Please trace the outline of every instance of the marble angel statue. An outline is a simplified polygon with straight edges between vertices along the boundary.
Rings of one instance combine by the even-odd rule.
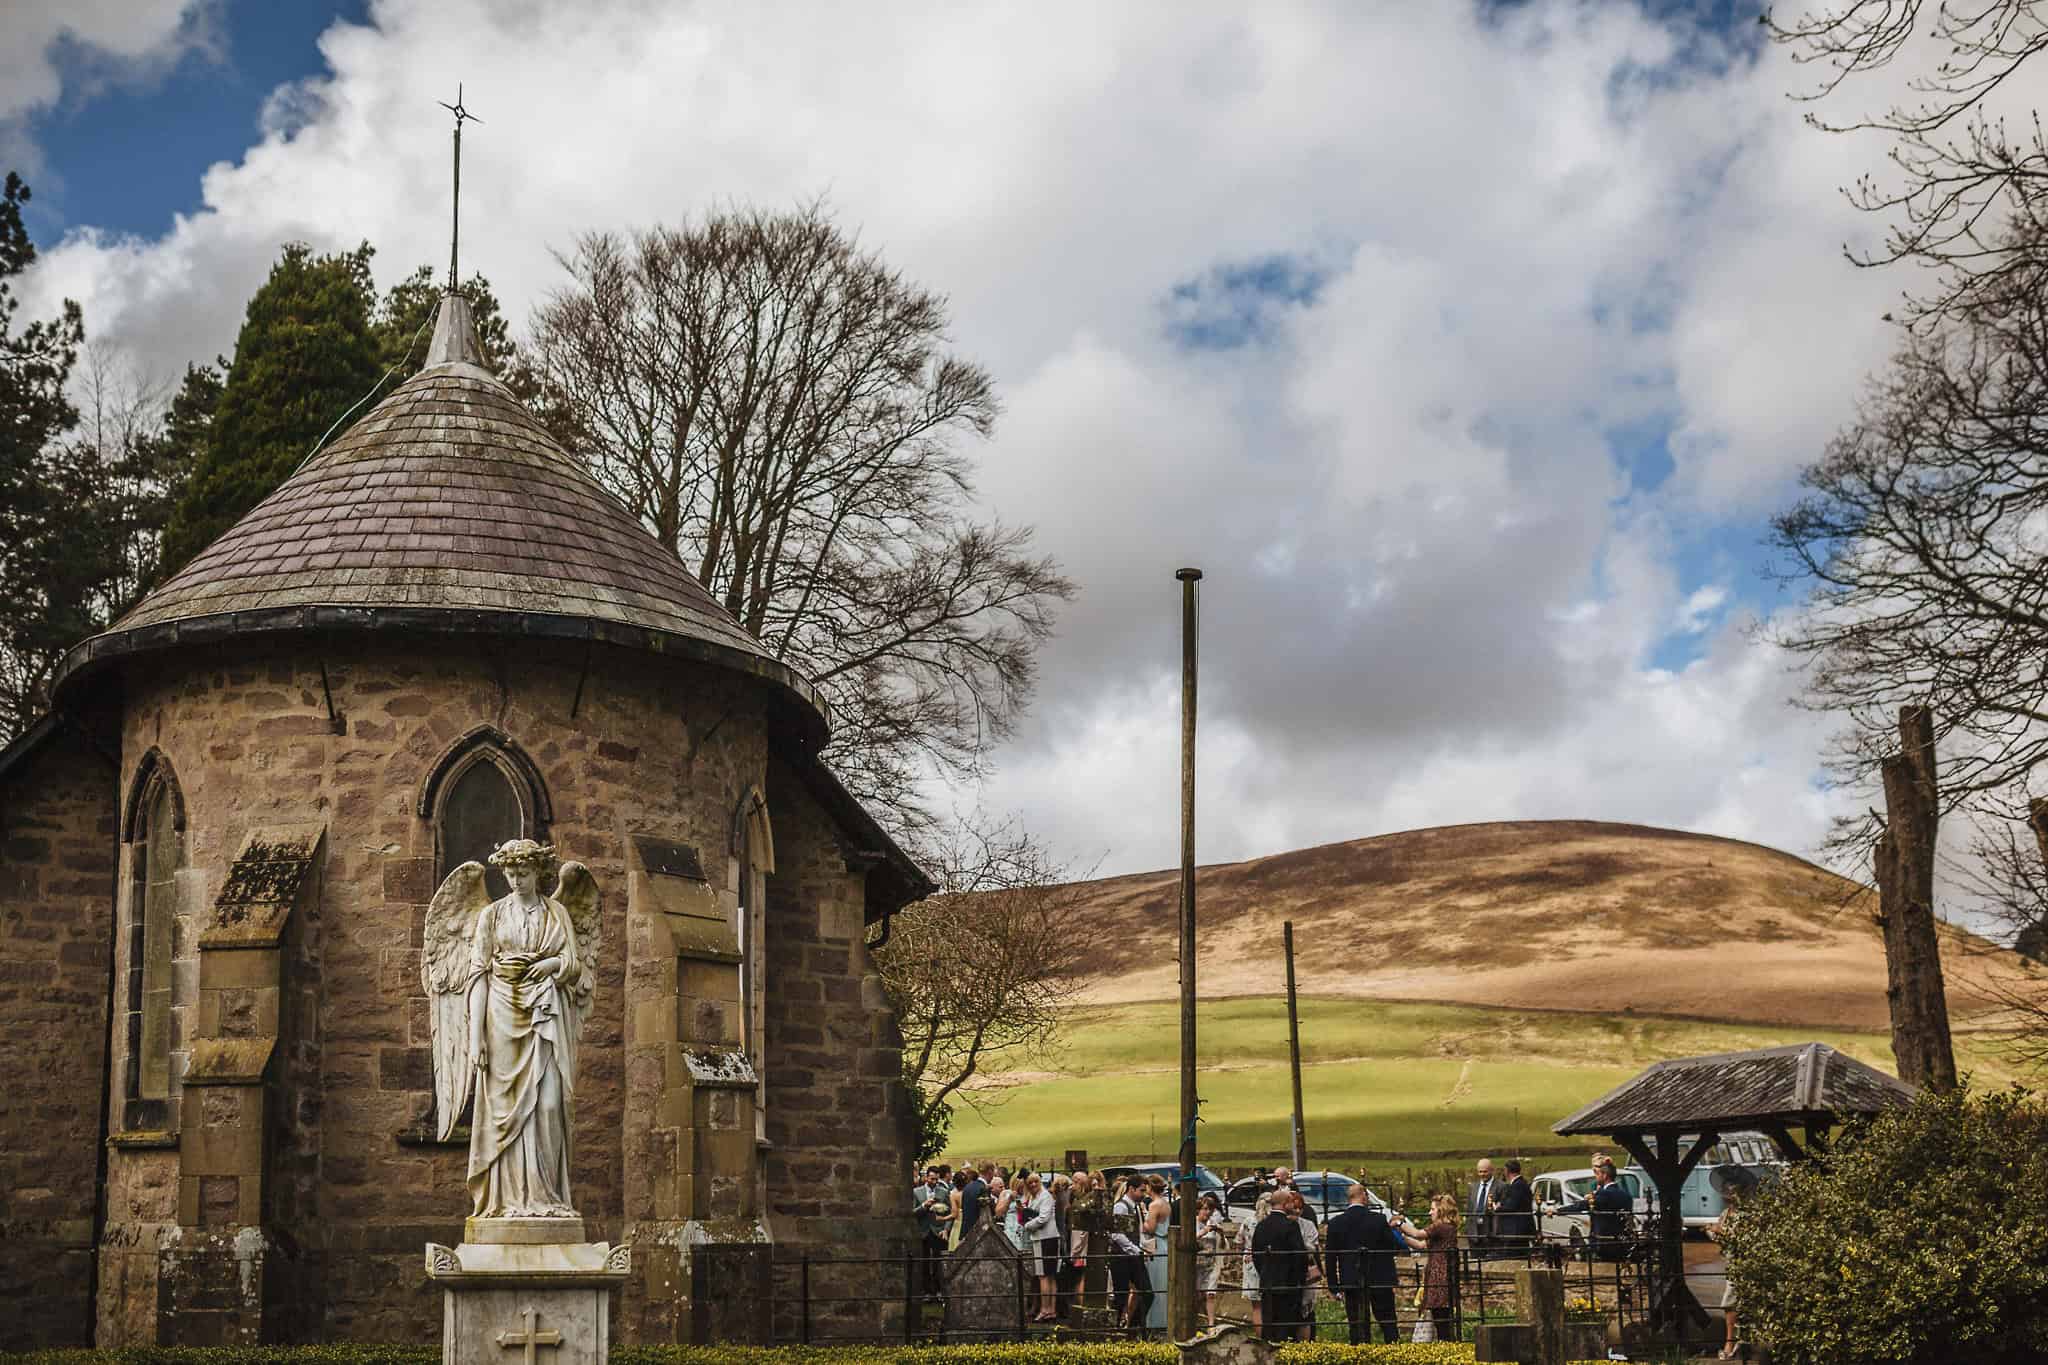
[[[589,869],[579,862],[562,863],[554,893],[542,896],[538,879],[555,860],[553,848],[525,839],[507,841],[488,857],[512,884],[510,895],[489,900],[483,865],[469,861],[451,872],[434,895],[425,920],[422,976],[431,1004],[439,1137],[447,1140],[466,1109],[471,1115],[468,1185],[475,1218],[575,1217],[570,1190],[571,1134],[579,1038],[590,1007],[599,921],[599,892]]]

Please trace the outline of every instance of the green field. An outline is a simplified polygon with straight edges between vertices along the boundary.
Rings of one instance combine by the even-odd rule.
[[[1890,1069],[1889,1039],[1884,1035],[1655,1019],[1624,1015],[1576,1014],[1315,998],[1301,1001],[1305,1125],[1311,1151],[1333,1159],[1578,1149],[1548,1132],[1554,1123],[1654,1061],[1663,1058],[1821,1041],[1861,1060]],[[1025,1063],[1000,1086],[978,1092],[987,1107],[956,1106],[949,1153],[955,1157],[1050,1158],[1077,1147],[1097,1158],[1171,1158],[1177,1147],[1178,1077],[1177,1007],[1166,1002],[1078,1009],[1059,1053]],[[1220,1161],[1271,1156],[1287,1151],[1290,1098],[1284,1001],[1276,998],[1244,998],[1209,1003],[1199,1014],[1203,1153]],[[1985,1082],[2001,1085],[2011,1073],[1986,1047],[1964,1038],[1957,1059]]]

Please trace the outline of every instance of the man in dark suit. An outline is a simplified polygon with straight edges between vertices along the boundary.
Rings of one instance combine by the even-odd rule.
[[[1475,1179],[1468,1194],[1467,1209],[1468,1244],[1475,1253],[1483,1256],[1490,1250],[1495,1229],[1493,1201],[1502,1186],[1494,1177],[1492,1161],[1482,1157],[1476,1164]]]
[[[1409,1249],[1400,1231],[1381,1211],[1369,1206],[1366,1186],[1361,1182],[1350,1186],[1348,1207],[1328,1221],[1324,1237],[1327,1283],[1343,1295],[1351,1345],[1366,1345],[1371,1338],[1366,1320],[1367,1306],[1379,1326],[1382,1342],[1392,1343],[1400,1339],[1395,1300],[1396,1269],[1395,1254]]]
[[[1290,1190],[1273,1194],[1268,1215],[1255,1228],[1251,1247],[1252,1259],[1260,1279],[1261,1337],[1269,1343],[1295,1339],[1303,1318],[1303,1289],[1307,1281],[1307,1249],[1294,1211],[1296,1199]]]
[[[1620,1184],[1612,1160],[1603,1156],[1594,1158],[1596,1187],[1586,1198],[1559,1207],[1558,1212],[1567,1215],[1588,1214],[1590,1226],[1590,1248],[1593,1256],[1604,1261],[1617,1261],[1626,1257],[1633,1223],[1633,1200],[1626,1187]]]
[[[1495,1214],[1494,1231],[1504,1250],[1517,1255],[1526,1255],[1534,1241],[1536,1230],[1533,1192],[1529,1183],[1523,1176],[1519,1159],[1510,1159],[1504,1164],[1508,1179],[1501,1187],[1494,1201]]]

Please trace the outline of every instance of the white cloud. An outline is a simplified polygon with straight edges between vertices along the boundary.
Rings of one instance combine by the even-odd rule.
[[[76,98],[106,83],[143,80],[165,69],[191,50],[212,46],[213,5],[206,0],[8,0],[0,52],[0,150],[17,164],[40,169],[25,121],[34,113],[56,104],[64,92],[65,70],[60,70],[59,55],[65,55]]]
[[[1783,97],[1792,68],[1620,5],[1536,3],[1487,16],[1448,4],[889,6],[490,5],[480,0],[384,0],[369,27],[333,29],[322,42],[332,74],[273,98],[262,142],[205,176],[202,209],[153,241],[78,234],[48,253],[37,287],[80,297],[96,335],[121,338],[164,371],[230,346],[242,304],[285,240],[377,245],[387,278],[446,250],[446,118],[430,97],[460,77],[482,124],[465,140],[465,262],[488,273],[517,314],[557,279],[549,253],[581,229],[675,218],[736,199],[783,205],[820,193],[895,265],[952,296],[959,346],[997,369],[1007,413],[981,458],[988,506],[1029,522],[1085,589],[1045,658],[1042,700],[987,795],[1112,871],[1169,862],[1175,845],[1175,566],[1205,567],[1203,856],[1221,859],[1421,823],[1525,815],[1603,815],[1811,847],[1827,816],[1810,785],[1820,723],[1787,707],[1783,661],[1744,640],[1720,569],[1708,589],[1680,581],[1670,532],[1768,508],[1840,418],[1885,341],[1877,316],[1896,283],[1842,263],[1837,244],[1866,227],[1836,194],[1880,148],[1809,132]],[[1649,423],[1675,430],[1673,478],[1647,493],[1615,465],[1611,434]],[[1674,673],[1649,661],[1671,631],[1692,632],[1695,661]],[[1277,293],[1246,286],[1256,263],[1278,261]]]
[[[1711,584],[1700,587],[1690,594],[1679,607],[1672,629],[1680,633],[1694,635],[1709,629],[1715,615],[1729,600],[1729,591],[1725,586]]]

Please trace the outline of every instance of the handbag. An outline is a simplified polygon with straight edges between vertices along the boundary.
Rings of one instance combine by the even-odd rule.
[[[1415,1343],[1428,1343],[1436,1341],[1435,1325],[1432,1319],[1428,1317],[1417,1317],[1411,1337],[1411,1341]]]

